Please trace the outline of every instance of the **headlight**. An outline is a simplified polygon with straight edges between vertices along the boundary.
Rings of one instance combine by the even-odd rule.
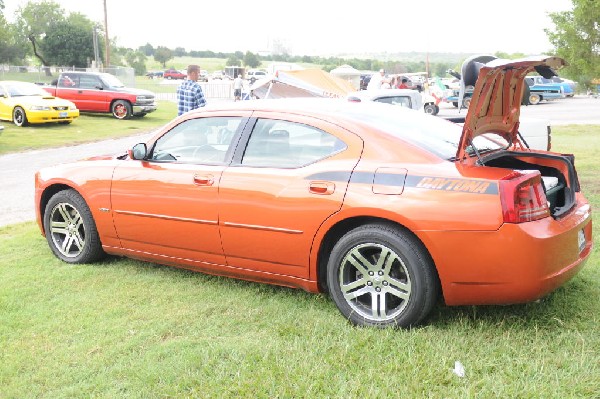
[[[35,111],[49,111],[51,108],[48,106],[44,106],[34,105],[30,107],[30,110]]]

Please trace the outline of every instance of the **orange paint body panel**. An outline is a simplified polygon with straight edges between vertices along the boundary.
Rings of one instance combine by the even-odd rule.
[[[400,137],[353,114],[361,108],[332,100],[322,105],[291,108],[265,101],[229,104],[185,114],[163,128],[146,145],[148,152],[145,159],[133,159],[129,156],[99,158],[47,169],[36,174],[36,214],[43,234],[45,205],[54,193],[69,187],[82,195],[91,210],[105,252],[204,272],[294,287],[314,292],[325,289],[324,273],[333,244],[350,229],[370,221],[385,222],[418,238],[432,259],[447,305],[520,303],[534,300],[554,290],[574,275],[590,255],[592,244],[591,208],[582,194],[576,189],[570,209],[559,218],[547,217],[514,225],[503,220],[502,181],[514,171],[509,167],[483,167],[471,161],[453,161],[425,148],[423,143],[413,140],[412,111],[406,110],[407,135]],[[161,145],[160,139],[191,123],[235,117],[238,124],[224,162],[190,162],[153,160],[151,151]],[[267,135],[262,126],[281,133],[284,124],[297,145],[309,148],[314,133],[343,144],[321,157],[295,167],[255,166],[244,163],[252,136]],[[522,158],[533,166],[540,164],[562,176],[567,187],[577,183],[561,161],[539,159],[533,152]],[[414,118],[454,135],[455,128],[415,112]],[[210,141],[214,129],[207,132]]]

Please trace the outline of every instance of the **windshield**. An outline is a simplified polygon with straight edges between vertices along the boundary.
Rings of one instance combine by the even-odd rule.
[[[105,74],[102,74],[102,79],[107,86],[111,87],[120,88],[125,87],[123,83],[116,77],[113,75],[107,73],[103,73]]]
[[[19,82],[15,82],[7,85],[7,91],[10,97],[29,96],[49,96],[50,94],[40,87],[32,83]]]

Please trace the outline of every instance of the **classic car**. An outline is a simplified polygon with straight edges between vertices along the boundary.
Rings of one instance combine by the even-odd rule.
[[[525,81],[529,87],[530,94],[529,95],[529,103],[533,105],[540,103],[543,100],[552,100],[566,97],[565,86],[570,87],[554,81],[553,78],[545,78],[541,76],[534,76],[536,75],[526,77]]]
[[[119,154],[102,156],[39,170],[35,177],[36,220],[54,255],[68,263],[93,263],[109,253],[219,275],[328,293],[344,317],[358,326],[409,327],[424,322],[440,296],[447,305],[517,304],[535,300],[562,286],[580,270],[592,251],[592,211],[581,190],[572,155],[530,150],[524,146],[517,132],[523,77],[534,68],[561,67],[561,58],[515,60],[483,67],[464,126],[420,112],[372,102],[354,103],[338,99],[283,99],[217,103],[183,114],[159,130],[152,138]]]
[[[74,103],[51,95],[36,84],[26,82],[14,81],[0,81],[0,120],[11,121],[17,126],[27,126],[28,124],[61,123],[68,124],[74,121],[79,115],[79,111]]]

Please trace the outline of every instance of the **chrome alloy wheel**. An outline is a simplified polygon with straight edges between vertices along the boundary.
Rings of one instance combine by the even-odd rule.
[[[85,247],[86,242],[85,240],[86,236],[83,219],[78,210],[68,203],[61,202],[57,204],[52,208],[50,216],[50,224],[49,229],[53,243],[58,251],[64,256],[68,258],[74,258],[81,254]]]
[[[411,282],[407,268],[400,256],[390,248],[384,245],[373,243],[365,243],[354,247],[348,251],[339,268],[339,282],[342,294],[349,306],[362,317],[369,320],[379,322],[393,319],[403,312],[409,302],[411,295]]]

